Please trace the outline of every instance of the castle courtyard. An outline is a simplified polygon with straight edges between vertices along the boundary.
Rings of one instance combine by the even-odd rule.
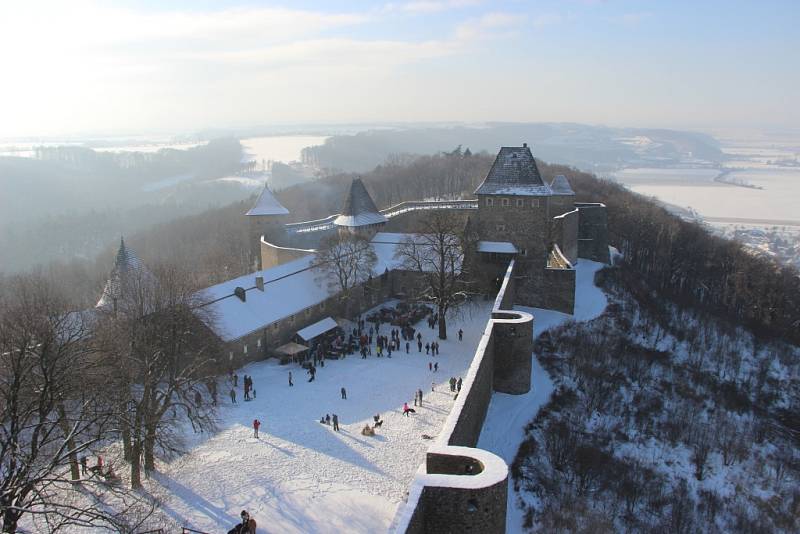
[[[431,442],[422,435],[435,438],[452,406],[454,394],[450,392],[448,378],[465,376],[487,321],[492,302],[483,300],[466,306],[448,323],[448,340],[440,342],[440,355],[431,358],[413,344],[410,354],[395,351],[391,358],[371,356],[364,360],[356,354],[318,366],[315,381],[308,382],[309,375],[297,364],[279,365],[275,358],[238,369],[237,405],[232,405],[222,389],[224,404],[219,408],[220,431],[212,435],[193,434],[189,428],[188,452],[171,463],[159,465],[159,471],[148,483],[152,492],[163,499],[160,509],[176,526],[185,526],[204,532],[225,532],[236,523],[240,510],[247,509],[266,532],[385,532]],[[242,376],[252,376],[257,398],[246,403],[242,398]],[[384,421],[374,437],[362,436],[360,431],[378,413]],[[435,340],[435,332],[422,321],[417,327],[425,343]],[[321,416],[337,413],[341,431],[319,422]],[[423,407],[415,407],[412,400],[417,389],[423,390]],[[259,439],[254,438],[252,424],[255,417],[262,422]],[[401,412],[404,401],[417,411],[406,418]],[[434,373],[428,369],[428,362],[437,362],[440,368]],[[288,387],[288,371],[292,371],[294,387]],[[347,401],[340,397],[341,388],[346,387]],[[389,325],[383,324],[380,332],[388,335]],[[458,329],[465,331],[463,341],[458,341]]]

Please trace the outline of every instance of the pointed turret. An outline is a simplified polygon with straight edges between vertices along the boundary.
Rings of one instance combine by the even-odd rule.
[[[110,276],[106,283],[102,294],[96,306],[98,308],[111,308],[116,311],[118,303],[125,298],[126,288],[128,288],[137,281],[141,281],[143,277],[148,277],[152,276],[146,268],[144,264],[138,257],[133,250],[126,246],[124,242],[124,238],[121,238],[120,244]]]
[[[335,226],[352,231],[361,228],[375,228],[386,223],[388,219],[379,212],[373,200],[366,189],[361,179],[356,178],[352,182],[348,194],[345,199],[344,207],[341,213],[334,221]]]
[[[277,200],[267,185],[265,183],[265,186],[254,205],[245,215],[249,216],[289,215],[289,211]]]

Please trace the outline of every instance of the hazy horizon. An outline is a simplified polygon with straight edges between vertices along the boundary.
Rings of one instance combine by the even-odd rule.
[[[793,28],[800,10],[796,2],[669,2],[580,0],[527,2],[456,0],[364,3],[354,2],[172,2],[168,9],[151,0],[115,2],[114,6],[89,0],[66,3],[49,0],[0,5],[0,56],[10,77],[0,88],[0,137],[76,135],[91,132],[125,136],[138,132],[176,132],[253,127],[264,124],[435,122],[572,122],[618,126],[679,128],[701,130],[728,128],[796,128],[800,121],[796,90],[800,78],[793,54],[800,46],[800,38]]]

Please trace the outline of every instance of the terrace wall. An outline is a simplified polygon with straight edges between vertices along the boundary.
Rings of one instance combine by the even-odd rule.
[[[511,311],[515,298],[514,261],[511,261],[496,299],[493,311],[454,405],[434,446],[428,452],[426,460],[411,485],[407,502],[398,512],[392,524],[392,532],[419,534],[425,533],[460,532],[505,533],[508,479],[508,468],[504,461],[492,453],[473,448],[478,441],[493,391],[521,394],[530,390],[533,318],[529,313]]]

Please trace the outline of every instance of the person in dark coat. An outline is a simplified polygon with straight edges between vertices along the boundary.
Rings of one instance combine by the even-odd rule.
[[[459,341],[462,341],[463,339],[463,330],[461,329],[459,329],[458,333],[458,337]]]
[[[430,350],[431,346],[430,343],[426,343],[425,346],[426,351],[426,355],[429,354],[430,354]]]
[[[289,370],[288,377],[288,383],[290,387],[293,386],[292,376],[292,372],[290,371]]]
[[[346,390],[343,386],[340,391],[342,400],[346,400],[347,398]]]
[[[422,347],[422,343],[421,340],[418,340],[417,345],[418,343],[418,350],[421,354]]]
[[[339,431],[339,425],[338,416],[337,414],[333,414],[332,420],[333,424],[333,428],[335,431]]]
[[[409,354],[410,352],[410,343],[408,342],[407,341],[405,345],[406,351],[406,353]]]
[[[462,379],[463,378],[459,377],[456,384],[457,390],[459,392],[461,391],[462,385]]]

